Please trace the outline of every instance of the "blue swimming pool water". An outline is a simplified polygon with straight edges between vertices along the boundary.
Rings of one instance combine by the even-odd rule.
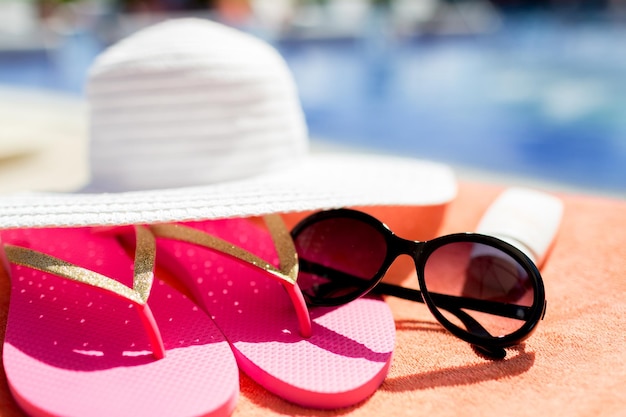
[[[517,176],[619,195],[626,195],[626,52],[626,28],[606,23],[591,22],[574,24],[554,21],[535,20],[503,25],[501,30],[487,34],[468,36],[426,36],[407,38],[371,37],[313,40],[283,40],[275,43],[293,71],[299,89],[311,136],[328,139],[339,144],[360,146],[387,152],[423,157],[492,173]],[[91,36],[77,34],[66,39],[62,47],[52,51],[0,52],[0,83],[60,90],[81,94],[87,68],[103,45]]]
[[[626,33],[623,28],[594,24],[585,26],[543,25],[510,28],[503,32],[483,36],[389,40],[386,49],[376,49],[363,40],[311,43],[304,48],[299,44],[286,44],[281,48],[293,70],[301,90],[303,104],[313,134],[346,144],[365,145],[376,149],[431,158],[473,168],[559,183],[600,191],[626,193],[626,54],[621,52],[626,44]]]

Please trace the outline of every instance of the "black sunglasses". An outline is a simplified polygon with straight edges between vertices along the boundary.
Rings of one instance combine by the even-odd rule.
[[[346,303],[366,294],[370,291],[425,303],[438,321],[457,337],[470,343],[482,353],[495,358],[505,358],[505,348],[519,343],[530,336],[545,313],[546,306],[544,285],[540,274],[533,262],[517,248],[495,237],[472,233],[461,233],[448,235],[423,242],[404,239],[397,236],[384,224],[368,214],[347,208],[316,213],[299,222],[291,232],[299,259],[298,283],[308,304],[312,306],[334,306]],[[415,263],[420,291],[380,282],[393,261],[401,254],[411,255]]]

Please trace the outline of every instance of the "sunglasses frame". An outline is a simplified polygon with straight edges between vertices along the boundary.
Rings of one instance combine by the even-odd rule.
[[[377,273],[369,280],[369,284],[361,293],[336,297],[328,303],[313,302],[305,295],[308,304],[316,306],[330,306],[344,304],[371,292],[393,296],[424,303],[440,324],[457,337],[477,347],[482,348],[491,356],[502,356],[501,348],[517,345],[531,335],[540,321],[544,318],[546,309],[545,290],[542,278],[535,264],[521,251],[510,244],[492,236],[474,233],[455,233],[424,241],[415,241],[399,237],[385,224],[372,216],[363,212],[344,208],[317,212],[300,221],[291,231],[292,237],[295,243],[299,234],[313,224],[327,219],[346,218],[361,221],[372,227],[385,238],[387,253]],[[523,325],[513,332],[504,336],[479,336],[461,328],[451,322],[443,315],[428,289],[425,280],[425,268],[427,260],[432,253],[443,246],[458,242],[478,243],[492,247],[512,257],[527,272],[533,288],[533,301]],[[401,255],[409,255],[413,260],[416,270],[420,290],[415,290],[396,285],[381,282],[391,265]],[[458,313],[470,316],[458,309]],[[497,302],[503,305],[509,304]]]

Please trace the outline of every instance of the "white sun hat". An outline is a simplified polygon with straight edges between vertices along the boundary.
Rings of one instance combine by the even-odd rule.
[[[90,151],[91,183],[87,189],[76,193],[22,192],[0,196],[0,228],[62,226],[114,225],[212,219],[353,206],[437,205],[449,202],[456,194],[456,181],[452,170],[444,164],[409,158],[340,152],[310,153],[306,125],[293,78],[284,60],[272,46],[254,36],[206,19],[186,18],[170,20],[139,31],[104,51],[93,64],[87,83],[87,99],[90,109]]]

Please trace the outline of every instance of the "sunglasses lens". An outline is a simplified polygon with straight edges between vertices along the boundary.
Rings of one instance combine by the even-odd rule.
[[[371,286],[385,259],[387,248],[385,238],[375,227],[361,220],[346,217],[324,219],[307,225],[293,237],[300,264],[298,284],[308,302],[317,305],[333,305],[348,301],[361,295]]]
[[[443,245],[433,251],[426,261],[424,272],[425,285],[439,311],[449,322],[465,331],[484,337],[502,337],[513,333],[524,325],[534,301],[534,286],[530,276],[531,272],[526,269],[524,265],[503,251],[487,244],[475,242],[456,242]],[[438,298],[438,294],[445,296]]]

